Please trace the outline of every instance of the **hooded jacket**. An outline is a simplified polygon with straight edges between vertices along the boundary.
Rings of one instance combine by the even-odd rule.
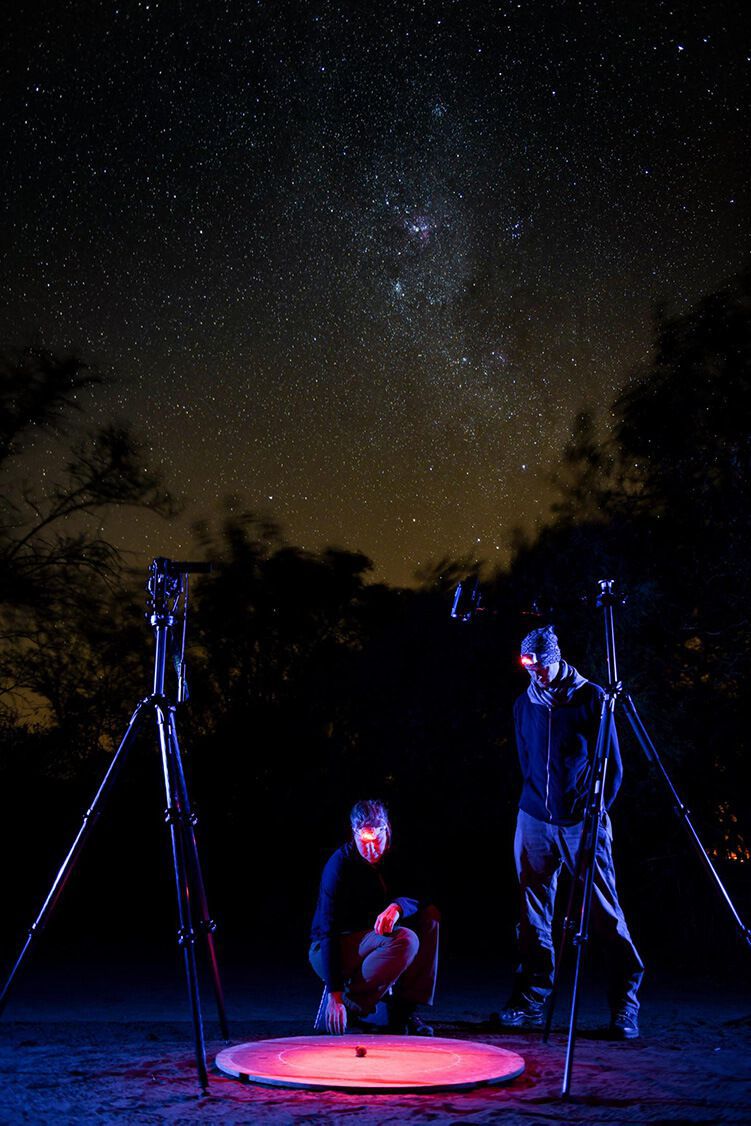
[[[584,816],[604,692],[599,686],[576,675],[570,690],[557,695],[536,693],[534,686],[515,700],[514,713],[516,741],[523,782],[519,808],[536,819],[561,826],[576,825]],[[614,729],[605,787],[605,807],[609,809],[619,789],[622,778],[622,764],[617,736]]]

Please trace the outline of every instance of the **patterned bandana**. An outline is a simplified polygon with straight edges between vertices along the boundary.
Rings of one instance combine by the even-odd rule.
[[[556,634],[552,625],[548,625],[531,631],[523,640],[521,644],[521,655],[535,654],[540,664],[551,665],[561,661],[561,653]]]

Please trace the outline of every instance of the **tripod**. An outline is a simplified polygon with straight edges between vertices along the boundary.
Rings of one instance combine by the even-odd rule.
[[[586,808],[557,959],[552,990],[549,998],[543,1039],[546,1043],[550,1033],[561,965],[567,939],[571,935],[576,954],[567,1046],[561,1095],[567,1097],[570,1093],[576,1037],[580,979],[584,953],[589,937],[589,928],[594,882],[598,829],[603,821],[605,786],[615,726],[615,709],[619,699],[636,738],[648,761],[655,766],[670,795],[674,811],[684,827],[704,867],[730,913],[743,939],[751,946],[751,930],[745,926],[693,826],[687,808],[680,798],[640,718],[633,700],[618,680],[614,628],[614,607],[620,601],[613,590],[613,580],[600,580],[596,605],[603,610],[608,681],[602,703]],[[578,928],[575,932],[574,910],[577,893],[580,899]]]
[[[196,948],[197,929],[204,939],[222,1036],[227,1041],[229,1036],[223,995],[213,937],[216,926],[210,916],[194,830],[197,820],[191,808],[178,739],[175,717],[176,707],[165,695],[165,679],[168,654],[178,620],[177,612],[182,600],[182,641],[178,669],[177,704],[185,699],[184,650],[187,621],[188,575],[193,572],[209,572],[210,564],[177,562],[156,557],[149,568],[147,615],[155,635],[153,692],[137,705],[120,744],[90,806],[84,815],[81,827],[56,877],[0,994],[0,1015],[4,1011],[12,985],[37,935],[41,932],[60,897],[86,840],[100,814],[104,799],[113,788],[130,749],[146,718],[150,715],[155,721],[161,760],[166,807],[165,820],[169,827],[177,902],[178,943],[182,951],[192,1015],[198,1080],[203,1093],[208,1089],[208,1073],[197,969]]]

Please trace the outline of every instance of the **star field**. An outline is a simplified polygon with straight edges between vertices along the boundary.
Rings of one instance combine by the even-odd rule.
[[[381,578],[404,583],[428,560],[467,553],[495,561],[505,557],[512,529],[542,520],[553,494],[550,480],[576,411],[589,404],[607,426],[609,402],[648,353],[656,303],[678,312],[741,267],[749,248],[748,27],[738,4],[655,3],[305,2],[34,3],[6,18],[2,272],[0,326],[6,347],[39,340],[51,348],[77,348],[112,377],[88,404],[95,419],[132,419],[171,486],[187,498],[186,514],[171,527],[148,516],[122,516],[108,533],[141,556],[187,553],[191,520],[212,514],[227,493],[282,522],[291,541],[312,549],[331,543],[367,552]]]

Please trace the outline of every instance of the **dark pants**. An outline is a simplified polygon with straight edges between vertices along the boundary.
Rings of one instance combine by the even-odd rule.
[[[552,935],[552,925],[558,877],[563,865],[573,874],[581,835],[581,824],[565,827],[548,824],[519,811],[514,846],[516,866],[521,892],[521,914],[519,930],[520,965],[517,971],[515,993],[542,1001],[551,991],[555,957]],[[637,993],[643,974],[644,966],[631,938],[617,894],[611,844],[612,836],[609,819],[605,813],[605,822],[598,827],[591,919],[593,930],[607,943],[609,958],[608,1000],[613,1010],[626,1002],[638,1006]]]
[[[379,935],[373,930],[348,933],[340,936],[342,967],[345,980],[344,995],[357,1011],[364,1015],[373,1011],[377,1003],[392,985],[394,1000],[408,1006],[433,1003],[437,973],[439,936],[439,914],[435,908],[429,907],[409,917],[406,923],[398,925],[390,935]],[[309,956],[312,967],[323,981],[319,942],[311,944]]]

